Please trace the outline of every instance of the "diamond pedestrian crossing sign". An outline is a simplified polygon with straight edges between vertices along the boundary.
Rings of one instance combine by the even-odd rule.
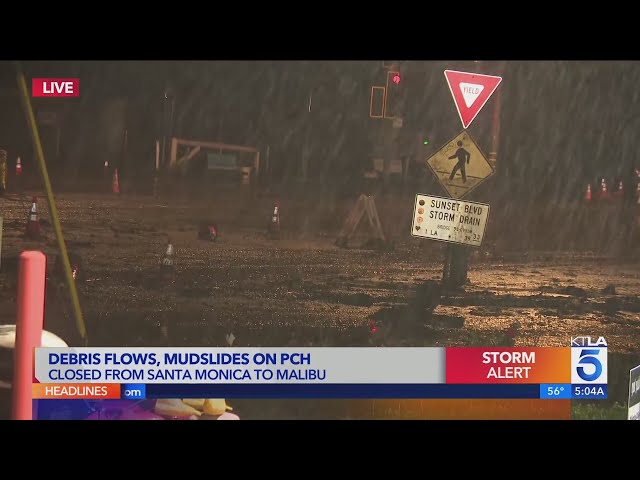
[[[459,200],[468,194],[493,174],[494,170],[486,157],[474,140],[467,131],[464,130],[448,142],[438,151],[427,159],[427,164],[449,196]]]

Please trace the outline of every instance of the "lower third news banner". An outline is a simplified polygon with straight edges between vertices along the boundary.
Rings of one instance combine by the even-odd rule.
[[[124,399],[224,398],[283,399],[607,399],[607,345],[603,338],[593,342],[589,337],[575,337],[570,347],[508,348],[475,347],[471,348],[119,348],[36,348],[33,399],[76,399],[91,400]]]

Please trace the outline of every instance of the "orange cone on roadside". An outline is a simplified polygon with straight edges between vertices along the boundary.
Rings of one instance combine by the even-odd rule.
[[[268,233],[273,237],[279,236],[280,232],[280,213],[279,202],[274,203],[274,209],[271,218],[268,229]]]
[[[622,181],[620,181],[618,187],[618,188],[615,193],[615,196],[618,197],[622,197],[624,194],[624,186]]]
[[[19,157],[18,156],[16,162],[15,175],[17,176],[21,176],[22,172],[21,158]]]
[[[172,275],[175,271],[175,253],[174,246],[169,238],[167,245],[166,250],[161,262],[161,272],[167,275]]]
[[[112,184],[112,192],[115,194],[119,194],[120,192],[119,184],[118,169],[116,168],[114,172]]]
[[[588,184],[585,196],[585,200],[588,202],[592,200],[592,193],[591,186],[592,185]]]
[[[40,237],[41,228],[38,216],[37,207],[37,197],[33,196],[32,203],[26,228],[26,234],[28,238],[36,239]]]
[[[219,235],[219,231],[218,226],[214,223],[208,223],[204,222],[199,225],[198,232],[198,238],[202,240],[216,241]]]
[[[609,198],[609,194],[607,186],[606,179],[602,178],[601,183],[599,194],[599,199],[607,199]]]

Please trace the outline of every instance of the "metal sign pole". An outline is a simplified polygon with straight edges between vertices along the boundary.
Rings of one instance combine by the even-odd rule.
[[[464,245],[450,245],[443,271],[443,283],[447,288],[456,289],[462,288],[466,285],[469,272],[469,260],[471,256],[471,248]],[[496,98],[492,119],[491,132],[491,151],[486,163],[491,167],[491,172],[485,174],[486,177],[490,176],[495,170],[500,129],[500,99]],[[477,60],[476,65],[477,73],[481,74],[483,69],[483,62]]]
[[[456,289],[463,288],[467,281],[468,273],[468,264],[469,248],[463,245],[452,245],[450,246],[446,261],[445,262],[444,270],[448,270],[447,280],[443,283],[447,288]],[[481,70],[481,62],[478,61],[478,70]]]

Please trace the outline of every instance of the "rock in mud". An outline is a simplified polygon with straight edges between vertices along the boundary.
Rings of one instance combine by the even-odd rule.
[[[436,326],[443,328],[454,328],[458,329],[464,327],[465,317],[458,315],[434,314],[430,318],[431,325]]]
[[[583,289],[579,287],[572,286],[568,286],[561,290],[563,294],[569,295],[582,298],[586,298],[588,296],[587,292]]]
[[[294,290],[302,288],[302,287],[304,283],[303,277],[301,272],[297,271],[292,273],[288,279],[287,278],[286,284],[289,289]]]
[[[471,309],[469,312],[471,315],[478,316],[489,316],[491,317],[500,315],[501,316],[511,316],[514,314],[507,310],[500,307],[483,306],[479,306]]]
[[[608,313],[614,313],[620,310],[621,308],[621,302],[616,298],[614,298],[610,297],[605,300],[602,310]]]
[[[556,289],[556,288],[552,286],[548,285],[541,285],[538,290],[541,292],[546,293],[551,293],[557,290]]]
[[[608,284],[607,286],[603,288],[602,292],[603,294],[612,295],[616,295],[616,290],[614,285],[612,284]]]
[[[428,280],[416,286],[413,296],[409,300],[408,304],[410,309],[423,310],[428,310],[433,311],[434,308],[440,304],[443,290],[441,283],[434,280]]]
[[[358,292],[358,293],[351,295],[345,298],[345,303],[356,306],[370,306],[374,304],[374,300],[372,296],[363,292]]]
[[[427,311],[419,313],[405,306],[395,306],[393,307],[383,308],[375,312],[369,317],[370,321],[370,330],[375,343],[387,344],[392,341],[396,341],[400,339],[409,339],[422,340],[425,334],[425,326],[430,320],[431,314]]]
[[[181,296],[189,298],[196,298],[205,297],[209,298],[211,288],[206,285],[200,286],[202,285],[195,285],[185,285],[180,291]]]

